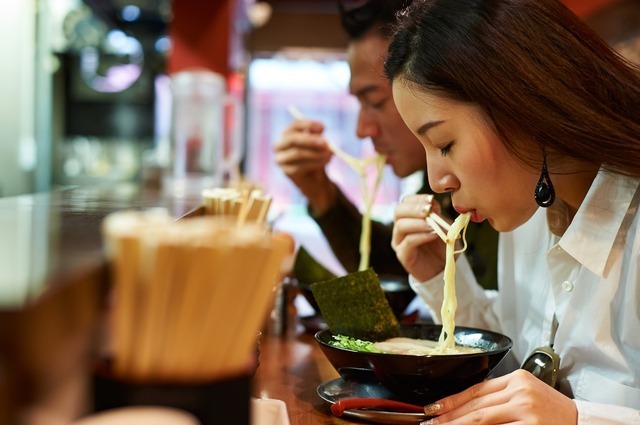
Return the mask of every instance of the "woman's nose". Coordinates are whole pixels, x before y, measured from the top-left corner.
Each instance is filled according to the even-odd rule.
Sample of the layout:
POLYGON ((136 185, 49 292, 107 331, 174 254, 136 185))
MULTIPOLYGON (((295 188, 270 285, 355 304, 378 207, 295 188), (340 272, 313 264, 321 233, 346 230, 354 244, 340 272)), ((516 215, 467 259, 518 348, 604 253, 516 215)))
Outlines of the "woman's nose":
POLYGON ((434 192, 440 193, 451 192, 459 187, 459 182, 455 175, 449 170, 439 156, 432 158, 427 154, 427 169, 429 185, 434 192))

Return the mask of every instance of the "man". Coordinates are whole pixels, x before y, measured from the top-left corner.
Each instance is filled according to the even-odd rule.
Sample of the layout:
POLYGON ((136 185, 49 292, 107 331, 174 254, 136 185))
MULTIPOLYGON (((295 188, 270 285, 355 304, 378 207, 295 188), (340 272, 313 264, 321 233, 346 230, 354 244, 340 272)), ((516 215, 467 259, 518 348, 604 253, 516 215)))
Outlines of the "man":
MULTIPOLYGON (((340 2, 341 21, 349 37, 347 52, 351 74, 349 90, 358 99, 360 106, 356 129, 357 136, 364 139, 370 137, 377 152, 386 156, 387 163, 398 177, 403 178, 426 168, 426 160, 423 147, 407 127, 398 112, 392 96, 391 87, 383 73, 383 66, 396 13, 408 4, 409 0, 371 0, 349 10, 340 2)), ((361 214, 327 175, 325 168, 332 154, 323 135, 324 127, 321 122, 308 119, 298 119, 289 126, 275 147, 276 162, 307 198, 309 213, 319 225, 336 256, 348 272, 357 271, 359 262, 359 242, 361 230, 361 214)), ((488 226, 470 226, 467 231, 468 248, 467 254, 479 280, 485 286, 494 287, 496 280, 496 255, 497 233, 488 226), (482 238, 482 247, 477 243, 482 238)), ((380 275, 408 276, 391 247, 391 226, 372 222, 370 266, 380 275)), ((457 214, 451 210, 449 194, 436 195, 445 212, 453 218, 457 214)), ((425 171, 424 184, 418 193, 431 193, 425 171)))

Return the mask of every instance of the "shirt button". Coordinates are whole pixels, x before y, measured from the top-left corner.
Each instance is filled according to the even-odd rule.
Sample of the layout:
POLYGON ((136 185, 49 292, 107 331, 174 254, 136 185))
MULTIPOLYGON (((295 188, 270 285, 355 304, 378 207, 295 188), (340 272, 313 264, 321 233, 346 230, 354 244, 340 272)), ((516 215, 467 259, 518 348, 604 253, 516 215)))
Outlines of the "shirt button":
POLYGON ((573 290, 574 286, 572 282, 568 281, 564 281, 561 286, 562 286, 562 289, 567 292, 571 292, 573 290))

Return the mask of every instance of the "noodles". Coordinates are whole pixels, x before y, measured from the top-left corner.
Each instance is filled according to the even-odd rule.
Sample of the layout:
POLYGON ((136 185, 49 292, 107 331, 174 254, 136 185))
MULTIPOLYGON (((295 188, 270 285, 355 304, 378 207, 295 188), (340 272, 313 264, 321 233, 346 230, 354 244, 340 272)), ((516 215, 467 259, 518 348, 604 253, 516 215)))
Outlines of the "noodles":
POLYGON ((366 184, 366 176, 364 166, 357 170, 361 178, 363 190, 363 195, 365 199, 365 210, 362 217, 362 228, 359 247, 361 256, 358 271, 363 271, 369 268, 369 261, 371 249, 371 212, 374 199, 382 177, 383 168, 386 162, 386 157, 383 155, 377 155, 374 157, 377 173, 375 183, 370 193, 366 184))
MULTIPOLYGON (((466 232, 466 228, 470 220, 470 213, 459 215, 454 222, 449 228, 446 235, 443 239, 446 245, 446 261, 444 271, 444 297, 441 309, 442 323, 442 329, 436 350, 442 353, 456 349, 454 332, 455 328, 455 314, 457 306, 457 302, 455 290, 455 255, 466 250, 467 246, 465 236, 466 232), (455 243, 460 233, 462 233, 463 247, 457 251, 455 249, 455 243)), ((445 234, 440 227, 442 219, 432 213, 427 217, 427 221, 434 230, 441 237, 445 234)))
MULTIPOLYGON (((361 179, 364 202, 364 211, 362 216, 361 227, 362 227, 359 245, 360 261, 358 271, 363 271, 369 268, 371 228, 371 215, 372 205, 382 177, 383 168, 386 163, 386 156, 379 154, 368 158, 360 159, 352 156, 342 150, 334 144, 328 143, 330 150, 340 158, 356 172, 361 179), (370 192, 367 186, 366 175, 366 169, 370 164, 375 164, 377 173, 373 188, 370 192)), ((288 109, 292 116, 297 119, 304 119, 304 115, 294 106, 290 105, 288 109)))

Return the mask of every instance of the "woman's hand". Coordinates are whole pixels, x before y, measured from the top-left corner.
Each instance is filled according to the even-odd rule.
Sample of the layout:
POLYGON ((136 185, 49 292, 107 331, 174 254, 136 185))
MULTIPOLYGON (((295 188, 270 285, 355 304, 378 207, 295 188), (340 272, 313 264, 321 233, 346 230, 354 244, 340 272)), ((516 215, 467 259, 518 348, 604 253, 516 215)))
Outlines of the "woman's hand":
POLYGON ((520 369, 507 375, 479 383, 460 393, 443 399, 425 407, 425 413, 439 416, 422 423, 427 425, 444 424, 478 424, 489 425, 493 424, 576 425, 578 416, 576 405, 572 400, 535 377, 530 373, 520 369))
POLYGON ((333 205, 337 197, 337 189, 332 181, 328 177, 325 171, 325 167, 333 155, 326 141, 322 135, 324 128, 321 122, 310 120, 299 119, 294 121, 284 132, 281 140, 277 142, 274 148, 276 161, 284 172, 307 198, 311 207, 317 212, 321 213, 333 205))
POLYGON ((406 197, 396 207, 394 213, 394 222, 392 240, 392 246, 399 260, 405 269, 418 280, 425 281, 435 276, 444 269, 446 248, 443 242, 425 220, 430 211, 439 212, 441 207, 433 202, 433 195, 411 195, 406 197))

